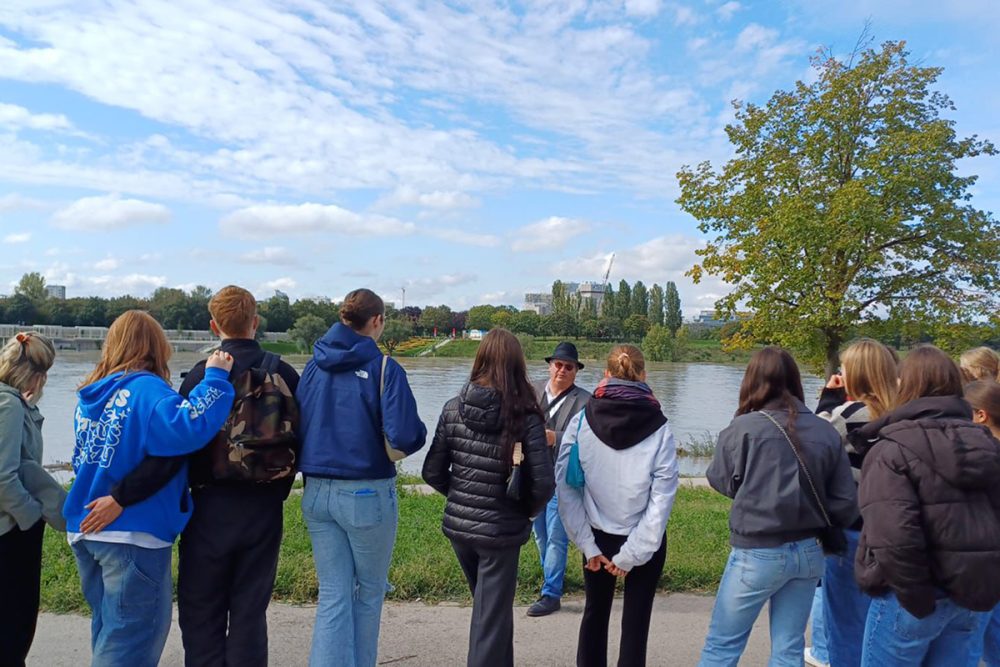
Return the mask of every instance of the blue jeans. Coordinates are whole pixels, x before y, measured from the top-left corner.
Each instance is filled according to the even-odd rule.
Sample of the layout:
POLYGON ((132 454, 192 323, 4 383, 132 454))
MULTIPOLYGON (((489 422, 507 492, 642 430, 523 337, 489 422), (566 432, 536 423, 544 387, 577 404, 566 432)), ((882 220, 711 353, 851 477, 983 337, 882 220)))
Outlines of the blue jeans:
POLYGON ((544 576, 544 583, 540 595, 558 598, 562 598, 564 577, 567 563, 568 537, 558 513, 558 500, 554 494, 543 512, 538 515, 533 523, 536 544, 538 548, 544 576))
POLYGON ((789 666, 800 667, 803 663, 804 635, 816 586, 823 570, 824 557, 818 539, 806 539, 784 544, 778 547, 749 549, 733 548, 720 583, 705 644, 699 664, 704 667, 736 667, 748 641, 752 627, 765 603, 769 602, 771 648, 770 667, 789 666))
POLYGON ((824 592, 822 586, 818 586, 815 591, 810 612, 811 636, 812 652, 814 657, 821 662, 830 663, 830 655, 828 647, 828 628, 825 620, 824 605, 824 592))
POLYGON ((972 635, 979 620, 976 613, 959 606, 947 598, 937 599, 935 612, 920 620, 903 609, 895 595, 891 593, 872 600, 865 629, 862 662, 862 667, 884 667, 920 665, 924 667, 943 667, 963 664, 968 656, 972 635))
POLYGON ((80 576, 83 594, 92 611, 92 667, 157 667, 170 629, 172 601, 171 548, 148 549, 131 545, 82 540, 72 545, 80 576))
POLYGON ((344 480, 309 477, 306 484, 302 502, 303 514, 311 537, 313 554, 319 585, 319 597, 309 663, 312 667, 372 667, 376 665, 380 621, 383 602, 387 589, 387 579, 397 528, 398 508, 394 478, 371 480, 344 480))
POLYGON ((872 598, 860 590, 854 576, 854 560, 860 536, 860 531, 844 530, 848 548, 844 556, 827 556, 823 578, 824 610, 830 662, 840 667, 858 667, 861 663, 865 627, 872 598))
POLYGON ((977 625, 970 643, 969 659, 967 663, 968 667, 978 667, 981 659, 989 667, 1000 667, 1000 605, 990 612, 977 613, 977 625))

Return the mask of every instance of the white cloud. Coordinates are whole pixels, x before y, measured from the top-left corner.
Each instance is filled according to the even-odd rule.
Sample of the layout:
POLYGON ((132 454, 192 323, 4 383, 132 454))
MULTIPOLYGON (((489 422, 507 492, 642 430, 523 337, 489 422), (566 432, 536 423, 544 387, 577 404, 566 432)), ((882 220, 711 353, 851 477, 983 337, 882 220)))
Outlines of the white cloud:
POLYGON ((454 243, 484 247, 495 247, 501 244, 501 238, 492 234, 484 234, 453 228, 421 228, 421 233, 434 238, 454 243))
POLYGON ((553 216, 524 226, 514 232, 514 238, 511 243, 512 250, 519 252, 542 251, 550 251, 563 248, 569 241, 578 236, 585 233, 590 229, 590 225, 584 221, 563 217, 553 216))
POLYGON ((258 264, 295 265, 300 263, 300 258, 286 248, 278 246, 270 246, 245 253, 240 256, 239 261, 258 264))
POLYGON ((117 194, 82 198, 55 213, 51 220, 53 225, 63 229, 79 231, 106 231, 147 224, 161 224, 170 221, 170 212, 165 206, 136 199, 126 199, 117 194))
POLYGON ((733 0, 722 5, 715 10, 716 13, 722 20, 727 21, 731 19, 734 14, 742 9, 741 3, 733 0))
POLYGON ((742 30, 737 37, 735 45, 736 52, 747 52, 772 44, 777 38, 778 34, 777 30, 771 28, 767 28, 756 23, 751 23, 742 30))
POLYGON ((8 234, 3 238, 3 242, 8 245, 25 243, 30 241, 32 235, 28 232, 23 232, 19 233, 14 233, 8 234))
POLYGON ((67 117, 61 114, 35 114, 23 107, 0 102, 0 126, 15 129, 47 130, 52 131, 70 131, 74 129, 72 124, 67 117))
POLYGON ((675 15, 674 20, 676 25, 681 26, 691 26, 696 24, 699 20, 698 15, 690 7, 679 5, 674 8, 675 15))
POLYGON ((262 283, 262 290, 257 291, 272 291, 277 290, 286 291, 295 289, 297 283, 292 277, 282 277, 262 283))
POLYGON ((46 204, 39 200, 25 197, 16 193, 9 193, 0 197, 0 215, 11 212, 21 210, 37 210, 47 208, 46 204))
POLYGON ((625 6, 626 14, 630 16, 648 17, 656 16, 661 10, 662 6, 662 0, 625 0, 625 6))
POLYGON ((304 203, 296 205, 267 204, 250 206, 233 212, 222 218, 219 225, 224 232, 249 237, 289 234, 316 233, 332 233, 353 236, 392 236, 412 234, 416 228, 414 224, 383 216, 364 216, 335 205, 325 205, 313 203, 304 203))
POLYGON ((480 202, 475 198, 465 193, 456 191, 440 190, 429 192, 421 192, 415 188, 404 186, 395 190, 379 200, 375 207, 388 208, 403 206, 415 206, 423 208, 438 210, 449 210, 469 208, 477 206, 480 202))
POLYGON ((93 268, 99 271, 112 271, 117 270, 120 266, 120 261, 117 259, 112 257, 108 257, 94 263, 93 268))

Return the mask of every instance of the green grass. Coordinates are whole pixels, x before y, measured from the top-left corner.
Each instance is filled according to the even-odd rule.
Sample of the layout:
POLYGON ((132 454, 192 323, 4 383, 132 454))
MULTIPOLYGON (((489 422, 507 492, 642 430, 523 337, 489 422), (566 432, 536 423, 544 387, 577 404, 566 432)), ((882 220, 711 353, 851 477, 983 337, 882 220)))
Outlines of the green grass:
MULTIPOLYGON (((445 500, 441 495, 424 496, 402 490, 399 497, 400 519, 389 579, 395 588, 389 598, 399 600, 456 601, 469 602, 470 594, 450 544, 440 530, 445 500)), ((660 588, 666 591, 712 592, 717 586, 729 552, 727 525, 730 501, 710 490, 682 487, 679 492, 668 527, 668 557, 660 588)), ((285 522, 274 595, 275 599, 294 603, 315 602, 318 592, 310 542, 300 508, 301 495, 293 493, 284 506, 285 522)), ((64 535, 47 528, 44 545, 41 605, 44 610, 56 612, 88 612, 82 596, 74 560, 64 535)), ((543 581, 538 554, 530 540, 522 549, 519 567, 518 601, 527 602, 536 598, 543 581)), ((565 584, 567 593, 582 591, 582 568, 580 553, 571 544, 565 584)), ((176 553, 174 563, 176 580, 176 553)))
POLYGON ((276 341, 270 341, 266 342, 261 342, 261 347, 270 352, 284 356, 299 355, 303 354, 299 347, 296 343, 276 341))

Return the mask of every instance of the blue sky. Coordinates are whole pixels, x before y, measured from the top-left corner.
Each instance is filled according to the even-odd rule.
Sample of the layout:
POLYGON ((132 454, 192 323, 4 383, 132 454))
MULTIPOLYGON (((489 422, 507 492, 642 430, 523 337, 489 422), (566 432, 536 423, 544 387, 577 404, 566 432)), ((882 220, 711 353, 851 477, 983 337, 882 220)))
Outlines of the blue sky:
MULTIPOLYGON (((710 307, 726 286, 710 278, 695 287, 684 275, 703 241, 692 220, 675 205, 677 168, 708 159, 719 165, 730 154, 723 130, 734 98, 759 102, 809 75, 808 58, 822 45, 849 52, 868 17, 876 40, 907 39, 913 59, 946 68, 938 86, 955 100, 958 132, 1000 140, 1000 77, 997 72, 1000 8, 987 0, 842 2, 715 0, 567 0, 550 2, 286 1, 268 2, 5 0, 0 9, 0 292, 9 292, 24 271, 41 271, 49 282, 67 285, 68 296, 148 294, 158 286, 245 284, 262 298, 279 288, 294 296, 340 296, 356 286, 369 286, 396 302, 404 285, 408 304, 522 303, 523 292, 547 290, 555 278, 578 281, 600 278, 610 252, 617 253, 611 280, 676 281, 687 313, 710 307)), ((986 210, 998 210, 1000 166, 983 158, 960 166, 981 176, 973 201, 986 210)))

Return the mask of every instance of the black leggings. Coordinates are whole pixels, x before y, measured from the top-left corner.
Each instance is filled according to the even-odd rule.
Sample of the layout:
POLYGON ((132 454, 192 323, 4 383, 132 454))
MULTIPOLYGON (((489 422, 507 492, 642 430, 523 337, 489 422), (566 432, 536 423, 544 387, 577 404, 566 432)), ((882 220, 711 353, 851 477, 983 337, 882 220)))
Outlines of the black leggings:
POLYGON ((45 523, 41 520, 24 532, 17 527, 0 536, 0 589, 3 593, 3 602, 0 606, 0 667, 23 667, 35 634, 39 606, 42 545, 45 523))
MULTIPOLYGON (((660 546, 648 562, 632 569, 624 579, 624 604, 618 667, 640 667, 646 664, 646 655, 651 613, 658 583, 665 564, 666 554, 666 536, 660 546)), ((584 568, 584 581, 586 598, 585 607, 580 629, 577 658, 577 667, 607 667, 609 621, 615 592, 616 578, 605 570, 592 572, 584 568)), ((617 553, 628 537, 607 534, 595 529, 593 533, 598 547, 609 560, 617 553)))

